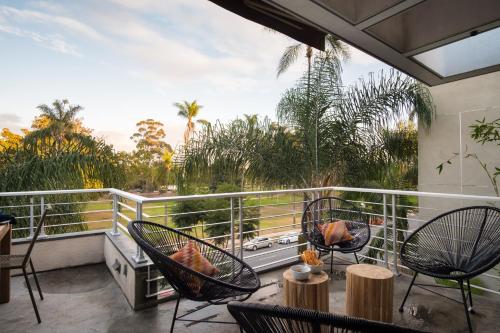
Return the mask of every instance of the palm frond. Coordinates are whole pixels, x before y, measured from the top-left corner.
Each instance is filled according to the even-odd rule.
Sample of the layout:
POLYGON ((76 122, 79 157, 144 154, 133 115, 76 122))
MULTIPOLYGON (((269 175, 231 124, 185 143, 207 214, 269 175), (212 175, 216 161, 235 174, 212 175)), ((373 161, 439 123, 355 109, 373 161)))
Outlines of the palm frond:
POLYGON ((303 49, 303 44, 299 44, 301 43, 287 47, 284 52, 280 59, 277 69, 277 77, 278 77, 289 69, 289 68, 298 58, 303 49))

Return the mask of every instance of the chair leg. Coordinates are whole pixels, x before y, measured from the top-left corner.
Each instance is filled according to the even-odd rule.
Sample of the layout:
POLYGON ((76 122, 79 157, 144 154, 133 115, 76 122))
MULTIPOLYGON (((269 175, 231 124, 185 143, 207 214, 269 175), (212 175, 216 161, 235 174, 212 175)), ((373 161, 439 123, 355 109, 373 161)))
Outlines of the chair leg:
POLYGON ((473 305, 472 294, 470 284, 470 280, 467 280, 468 292, 469 300, 469 304, 468 311, 473 314, 475 313, 474 308, 473 310, 473 305))
POLYGON ((354 252, 355 259, 357 264, 359 264, 359 260, 356 252, 354 252))
POLYGON ((333 251, 331 251, 331 263, 330 267, 331 265, 330 269, 331 267, 330 271, 330 274, 333 274, 333 251))
POLYGON ((32 290, 28 277, 25 267, 22 268, 26 284, 28 288, 32 304, 34 308, 35 313, 39 324, 40 322, 41 324, 41 319, 39 314, 32 290))
POLYGON ((42 291, 40 287, 36 272, 33 264, 31 258, 30 261, 30 266, 37 288, 38 291, 41 299, 41 300, 45 299, 43 297, 42 291))
POLYGON ((464 289, 463 282, 462 280, 458 281, 460 286, 463 302, 464 307, 468 325, 469 329, 469 332, 471 333, 473 332, 470 318, 468 309, 467 300, 464 289))
POLYGON ((176 304, 172 321, 170 333, 173 333, 174 329, 175 322, 179 305, 181 297, 181 295, 179 295, 177 300, 176 304))
POLYGON ((415 272, 415 273, 410 284, 408 289, 403 300, 401 305, 399 309, 399 312, 402 312, 403 310, 404 305, 409 295, 411 289, 413 285, 418 274, 418 272, 415 272))

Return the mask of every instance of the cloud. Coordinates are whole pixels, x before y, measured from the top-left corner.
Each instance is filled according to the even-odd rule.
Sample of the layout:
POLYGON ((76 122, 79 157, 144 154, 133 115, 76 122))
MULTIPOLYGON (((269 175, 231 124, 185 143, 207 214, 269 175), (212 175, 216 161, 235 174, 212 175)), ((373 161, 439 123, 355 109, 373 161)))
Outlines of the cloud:
POLYGON ((10 130, 19 132, 22 127, 23 129, 22 122, 22 118, 16 114, 12 113, 0 113, 0 130, 4 128, 9 128, 10 130))
MULTIPOLYGON (((12 7, 4 6, 0 6, 0 17, 3 16, 5 21, 7 19, 14 22, 21 23, 36 23, 55 26, 65 29, 67 31, 71 31, 92 39, 104 41, 104 37, 91 27, 77 20, 70 17, 49 14, 31 10, 22 10, 12 7)), ((45 8, 49 8, 47 4, 45 8)))
POLYGON ((14 35, 21 37, 25 37, 30 39, 40 44, 45 47, 64 54, 67 54, 79 57, 82 57, 82 55, 78 50, 76 46, 66 42, 62 36, 57 34, 49 35, 42 35, 38 33, 20 29, 12 26, 0 25, 0 31, 6 33, 14 35))
POLYGON ((2 30, 9 33, 28 38, 56 51, 81 57, 86 51, 76 37, 85 37, 101 43, 105 50, 113 49, 122 60, 134 63, 134 68, 125 70, 135 77, 155 82, 160 87, 179 83, 202 82, 209 86, 220 86, 226 91, 237 89, 252 89, 258 87, 263 75, 275 74, 276 54, 292 41, 282 35, 269 33, 260 26, 225 10, 207 1, 191 0, 171 0, 167 1, 139 0, 109 0, 105 1, 92 1, 84 6, 78 3, 62 7, 56 3, 48 1, 36 1, 30 3, 33 8, 22 9, 0 5, 0 22, 7 21, 2 30), (40 29, 34 30, 25 28, 34 24, 40 29), (41 33, 49 29, 53 33, 41 33))

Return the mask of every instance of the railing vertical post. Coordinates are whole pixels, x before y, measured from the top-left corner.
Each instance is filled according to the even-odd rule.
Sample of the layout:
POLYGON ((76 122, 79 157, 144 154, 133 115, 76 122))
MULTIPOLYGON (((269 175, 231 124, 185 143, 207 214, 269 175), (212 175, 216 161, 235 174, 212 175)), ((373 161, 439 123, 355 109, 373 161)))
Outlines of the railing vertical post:
POLYGON ((393 270, 396 275, 399 275, 398 266, 397 240, 397 226, 396 205, 396 195, 392 194, 392 218, 393 222, 392 226, 393 244, 393 266, 394 264, 393 270))
POLYGON ((292 195, 293 207, 292 205, 293 213, 293 227, 296 228, 296 194, 294 191, 292 195))
POLYGON ((165 214, 164 223, 166 227, 168 224, 168 202, 169 201, 165 202, 164 207, 164 212, 165 214))
MULTIPOLYGON (((42 216, 44 214, 45 210, 45 203, 44 198, 42 195, 40 198, 40 216, 42 216)), ((41 228, 40 234, 39 237, 46 237, 45 228, 46 223, 44 223, 41 228)))
POLYGON ((234 215, 234 201, 232 196, 230 199, 230 223, 231 251, 232 255, 235 255, 235 240, 234 215))
POLYGON ((384 237, 384 262, 387 268, 389 268, 388 251, 388 236, 387 209, 387 194, 383 193, 383 217, 384 237))
MULTIPOLYGON (((143 263, 147 261, 144 256, 143 250, 141 249, 139 245, 136 245, 136 254, 131 258, 137 263, 143 263)), ((142 206, 142 202, 137 202, 136 205, 136 220, 142 220, 142 211, 143 207, 142 206)))
POLYGON ((120 235, 120 233, 118 231, 118 225, 117 227, 118 221, 118 199, 117 194, 112 194, 112 228, 111 235, 116 236, 120 235))
MULTIPOLYGON (((231 244, 231 253, 234 257, 235 253, 235 239, 234 210, 234 201, 232 196, 230 199, 230 234, 231 240, 230 238, 231 244)), ((232 276, 234 276, 235 272, 235 262, 233 258, 232 260, 232 276)))
POLYGON ((29 209, 30 213, 29 222, 29 238, 33 238, 34 234, 34 197, 30 197, 30 205, 29 209))
POLYGON ((239 197, 239 229, 240 249, 240 257, 242 261, 243 259, 243 198, 241 197, 239 197))

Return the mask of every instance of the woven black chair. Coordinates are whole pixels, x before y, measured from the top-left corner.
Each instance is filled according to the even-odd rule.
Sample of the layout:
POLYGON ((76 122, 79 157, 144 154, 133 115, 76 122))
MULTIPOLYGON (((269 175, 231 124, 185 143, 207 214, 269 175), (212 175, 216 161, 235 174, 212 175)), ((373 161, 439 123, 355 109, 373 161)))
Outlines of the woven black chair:
POLYGON ((403 311, 403 307, 413 285, 424 287, 429 285, 415 283, 415 279, 419 273, 436 278, 453 280, 457 282, 461 291, 463 303, 465 310, 469 331, 472 332, 472 327, 469 312, 473 313, 472 295, 470 285, 470 279, 492 268, 500 262, 500 209, 487 206, 473 206, 450 211, 434 218, 413 232, 402 245, 400 254, 401 262, 415 272, 399 311, 403 311), (465 293, 464 282, 467 282, 468 300, 465 293))
MULTIPOLYGON (((144 221, 134 221, 128 224, 129 233, 150 258, 172 287, 178 294, 177 302, 175 308, 170 333, 174 330, 175 320, 202 322, 202 320, 196 320, 182 319, 187 315, 195 312, 189 312, 181 316, 177 317, 179 303, 182 296, 195 301, 206 302, 210 305, 224 304, 235 299, 243 301, 260 288, 260 281, 255 271, 247 264, 235 256, 211 244, 179 231, 162 225, 144 221), (169 257, 185 246, 190 241, 194 241, 202 254, 213 265, 219 269, 219 273, 213 276, 208 276, 190 269, 169 257), (200 281, 201 287, 197 292, 188 283, 194 279, 200 281)), ((214 322, 224 324, 235 324, 234 322, 210 321, 203 322, 214 322)), ((205 307, 201 306, 196 311, 205 307)))
POLYGON ((325 197, 313 201, 307 205, 302 217, 302 232, 310 243, 317 249, 322 252, 331 253, 330 271, 333 272, 333 252, 348 253, 353 253, 358 264, 359 262, 356 252, 359 252, 368 242, 370 238, 370 228, 368 218, 352 203, 342 199, 334 197, 325 197), (353 238, 351 241, 347 241, 335 244, 331 246, 326 246, 322 235, 318 227, 318 225, 337 221, 342 220, 346 221, 346 226, 353 238))
POLYGON ((377 333, 421 333, 423 332, 386 323, 372 321, 306 309, 286 307, 277 305, 245 303, 228 303, 228 310, 237 321, 246 333, 281 333, 285 332, 296 333, 316 333, 320 332, 329 333, 339 332, 344 333, 356 332, 377 333))
POLYGON ((13 255, 0 255, 0 269, 21 269, 24 276, 26 285, 28 289, 30 297, 35 313, 38 323, 42 323, 37 306, 33 293, 31 285, 28 278, 27 266, 29 265, 34 278, 35 283, 41 300, 43 300, 43 294, 41 289, 39 283, 33 263, 31 258, 31 254, 40 233, 46 217, 48 210, 48 208, 44 210, 44 211, 37 225, 30 243, 27 250, 25 254, 13 255))

